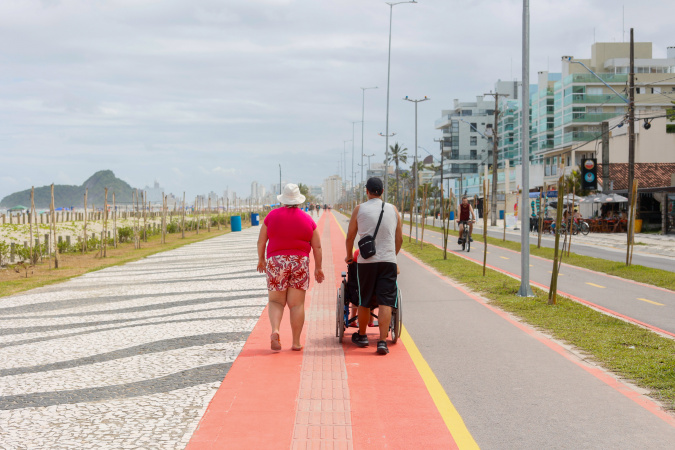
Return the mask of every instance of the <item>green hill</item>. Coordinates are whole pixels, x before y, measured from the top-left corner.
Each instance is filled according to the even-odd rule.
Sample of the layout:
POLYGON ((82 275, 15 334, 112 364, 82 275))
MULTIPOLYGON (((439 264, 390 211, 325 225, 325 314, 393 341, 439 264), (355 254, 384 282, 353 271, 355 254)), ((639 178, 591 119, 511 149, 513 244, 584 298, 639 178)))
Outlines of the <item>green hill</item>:
MULTIPOLYGON (((94 204, 97 208, 103 205, 105 196, 105 188, 109 188, 108 200, 112 204, 112 193, 115 193, 117 204, 131 203, 133 188, 126 182, 116 177, 112 171, 104 170, 95 173, 80 186, 68 185, 54 185, 55 207, 82 207, 84 203, 84 197, 85 189, 88 189, 88 205, 94 204)), ((24 205, 30 207, 30 189, 8 195, 0 201, 0 207, 10 208, 17 205, 24 205)), ((51 201, 51 186, 35 187, 35 208, 48 208, 51 201)))

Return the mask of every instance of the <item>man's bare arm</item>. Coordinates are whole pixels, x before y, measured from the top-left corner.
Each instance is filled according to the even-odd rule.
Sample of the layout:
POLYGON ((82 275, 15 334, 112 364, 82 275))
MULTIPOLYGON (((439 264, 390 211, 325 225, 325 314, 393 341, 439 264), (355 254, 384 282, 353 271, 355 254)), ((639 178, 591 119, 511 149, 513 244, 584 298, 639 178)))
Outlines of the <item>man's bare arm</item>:
POLYGON ((402 228, 402 224, 401 217, 398 211, 394 205, 394 209, 396 210, 397 220, 397 224, 395 234, 395 250, 396 254, 398 254, 402 246, 403 239, 402 228))
POLYGON ((353 251, 354 243, 358 230, 357 217, 359 209, 359 206, 356 206, 352 213, 348 228, 346 239, 346 246, 347 256, 345 261, 351 261, 353 258, 353 251))

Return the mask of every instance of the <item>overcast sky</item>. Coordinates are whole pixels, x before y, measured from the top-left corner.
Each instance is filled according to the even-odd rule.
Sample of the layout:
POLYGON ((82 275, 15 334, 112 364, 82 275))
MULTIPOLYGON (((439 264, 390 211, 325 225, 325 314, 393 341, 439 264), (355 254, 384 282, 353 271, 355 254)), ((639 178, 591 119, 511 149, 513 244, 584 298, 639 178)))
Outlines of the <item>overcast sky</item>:
MULTIPOLYGON (((187 191, 188 198, 213 190, 220 193, 227 187, 248 196, 253 179, 267 186, 278 181, 278 164, 282 164, 283 180, 316 185, 336 171, 345 140, 352 139, 352 121, 361 121, 361 87, 379 86, 365 93, 365 153, 376 153, 373 162, 383 160, 385 120, 389 7, 381 0, 1 0, 0 5, 0 198, 20 189, 52 183, 79 185, 96 170, 109 169, 136 188, 157 181, 175 195, 187 191)), ((435 119, 457 99, 468 101, 493 88, 495 80, 521 79, 521 0, 421 0, 417 3, 394 6, 391 79, 390 132, 398 133, 393 139, 414 152, 414 105, 401 99, 429 96, 432 100, 419 105, 419 145, 437 154, 435 119)), ((614 0, 531 0, 531 80, 541 70, 560 71, 560 55, 589 58, 592 41, 622 41, 622 2, 614 0)), ((673 0, 625 3, 625 28, 635 27, 636 40, 654 42, 654 57, 665 57, 666 47, 675 45, 672 29, 673 0)), ((358 161, 361 147, 360 126, 356 124, 356 153, 358 161)), ((348 163, 351 168, 351 142, 347 142, 348 163)))

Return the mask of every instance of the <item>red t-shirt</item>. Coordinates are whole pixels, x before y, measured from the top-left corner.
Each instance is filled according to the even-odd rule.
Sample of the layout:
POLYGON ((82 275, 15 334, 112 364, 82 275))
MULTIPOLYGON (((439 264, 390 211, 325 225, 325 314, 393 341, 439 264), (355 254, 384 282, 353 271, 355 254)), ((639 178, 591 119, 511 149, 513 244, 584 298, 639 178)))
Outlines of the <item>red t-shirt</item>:
POLYGON ((268 258, 281 255, 291 255, 308 256, 311 248, 311 240, 313 233, 317 226, 311 216, 299 208, 293 208, 281 207, 271 211, 265 218, 264 223, 267 227, 268 241, 266 252, 268 258))

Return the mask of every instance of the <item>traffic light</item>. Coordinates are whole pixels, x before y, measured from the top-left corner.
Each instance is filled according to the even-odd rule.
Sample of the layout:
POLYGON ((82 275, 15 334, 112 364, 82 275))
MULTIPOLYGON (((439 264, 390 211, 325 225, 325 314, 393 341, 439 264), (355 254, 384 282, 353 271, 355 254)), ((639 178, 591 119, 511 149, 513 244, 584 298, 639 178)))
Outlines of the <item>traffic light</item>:
POLYGON ((581 164, 582 188, 586 190, 597 190, 597 159, 582 159, 581 164))

